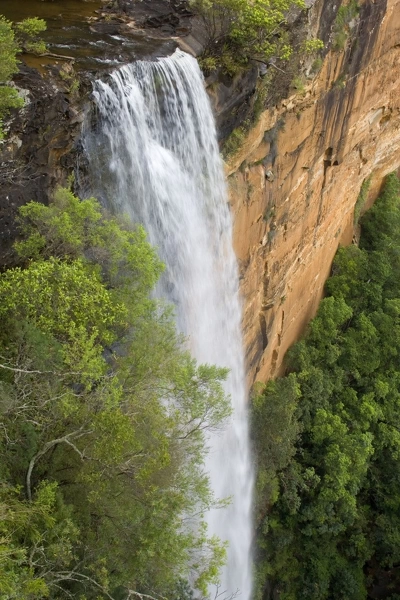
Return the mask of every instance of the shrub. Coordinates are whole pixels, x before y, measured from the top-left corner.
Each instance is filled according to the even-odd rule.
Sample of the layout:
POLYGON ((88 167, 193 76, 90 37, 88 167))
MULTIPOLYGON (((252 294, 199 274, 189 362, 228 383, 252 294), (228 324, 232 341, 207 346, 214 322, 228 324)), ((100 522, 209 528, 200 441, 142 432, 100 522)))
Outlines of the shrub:
POLYGON ((233 63, 244 66, 252 59, 267 63, 270 58, 288 59, 292 51, 285 28, 288 13, 295 7, 305 8, 304 0, 255 0, 251 3, 246 0, 191 0, 191 5, 200 15, 204 23, 207 37, 205 56, 215 56, 220 64, 224 63, 221 59, 225 56, 225 62, 229 63, 229 58, 233 63))
POLYGON ((344 48, 350 33, 349 23, 359 15, 359 6, 357 0, 349 0, 348 4, 340 6, 335 20, 333 34, 333 50, 339 51, 344 48))
POLYGON ((18 65, 17 54, 23 50, 36 53, 42 53, 46 49, 44 43, 38 39, 39 34, 45 30, 46 26, 44 21, 40 19, 34 18, 27 19, 14 25, 10 21, 6 20, 4 16, 0 15, 0 140, 3 136, 2 123, 5 118, 13 108, 21 108, 23 105, 23 100, 19 96, 17 90, 9 85, 11 78, 18 70, 18 65))

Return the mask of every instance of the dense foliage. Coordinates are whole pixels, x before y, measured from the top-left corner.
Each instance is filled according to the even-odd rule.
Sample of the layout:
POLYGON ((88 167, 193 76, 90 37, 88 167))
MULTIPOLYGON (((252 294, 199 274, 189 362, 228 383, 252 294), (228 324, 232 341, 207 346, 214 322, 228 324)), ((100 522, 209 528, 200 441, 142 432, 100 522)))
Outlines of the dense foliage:
POLYGON ((14 24, 4 18, 4 16, 0 15, 0 137, 2 134, 2 122, 12 108, 20 108, 24 104, 16 89, 9 85, 13 75, 18 71, 18 67, 17 54, 23 50, 40 54, 47 50, 44 44, 40 39, 40 35, 46 28, 45 21, 34 17, 26 19, 18 23, 14 24))
POLYGON ((295 345, 288 355, 288 375, 267 385, 253 402, 253 429, 258 456, 257 510, 259 598, 266 579, 282 600, 364 600, 368 597, 399 598, 400 582, 400 430, 399 424, 400 402, 400 183, 395 175, 391 175, 379 200, 361 220, 362 232, 360 245, 340 249, 334 261, 332 275, 326 285, 327 293, 304 339, 295 345))
POLYGON ((271 59, 286 59, 291 55, 292 50, 286 29, 287 17, 290 10, 296 7, 305 8, 305 0, 191 0, 191 5, 200 15, 204 23, 207 37, 205 53, 202 59, 203 66, 207 69, 211 69, 221 64, 226 71, 233 73, 240 66, 246 65, 251 60, 258 60, 265 63, 271 59))
POLYGON ((226 551, 217 539, 208 537, 202 513, 215 502, 203 469, 206 428, 218 428, 231 411, 221 383, 227 372, 209 365, 197 365, 184 349, 168 309, 159 305, 149 295, 163 268, 142 229, 103 215, 95 199, 80 201, 65 189, 59 189, 50 207, 32 202, 20 210, 21 241, 16 245, 23 265, 0 274, 0 445, 0 600, 132 598, 143 592, 155 597, 191 598, 187 580, 205 596, 208 582, 215 581, 226 551))

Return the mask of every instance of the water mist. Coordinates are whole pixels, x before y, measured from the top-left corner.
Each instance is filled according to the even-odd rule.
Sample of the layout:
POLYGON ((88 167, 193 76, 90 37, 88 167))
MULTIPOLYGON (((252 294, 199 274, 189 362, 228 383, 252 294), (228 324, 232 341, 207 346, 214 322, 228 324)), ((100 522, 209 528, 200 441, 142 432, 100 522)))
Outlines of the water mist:
POLYGON ((115 71, 107 82, 97 81, 93 90, 99 118, 99 129, 95 135, 87 133, 86 146, 93 182, 91 192, 99 198, 114 212, 129 214, 133 221, 142 223, 147 230, 150 242, 156 246, 166 266, 166 272, 157 289, 157 294, 175 304, 178 327, 187 337, 191 353, 200 362, 211 363, 231 369, 225 387, 232 400, 233 416, 224 432, 209 436, 210 449, 206 466, 215 495, 220 498, 231 496, 233 502, 225 509, 211 510, 207 518, 210 532, 229 542, 227 565, 222 572, 220 592, 226 597, 239 590, 241 600, 249 600, 251 593, 251 511, 253 476, 249 446, 246 391, 237 265, 232 246, 232 225, 222 162, 219 154, 214 121, 201 73, 195 59, 178 50, 170 57, 151 62, 138 62, 115 71))

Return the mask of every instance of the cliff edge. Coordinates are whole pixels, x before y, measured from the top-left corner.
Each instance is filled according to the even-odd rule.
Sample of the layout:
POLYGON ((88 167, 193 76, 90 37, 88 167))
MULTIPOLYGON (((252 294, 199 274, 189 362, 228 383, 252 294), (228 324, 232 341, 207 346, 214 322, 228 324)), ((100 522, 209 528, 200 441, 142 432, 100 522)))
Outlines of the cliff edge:
MULTIPOLYGON (((399 168, 400 162, 400 0, 367 0, 361 4, 358 17, 351 25, 351 34, 341 50, 329 50, 317 76, 306 84, 304 89, 263 113, 228 166, 232 208, 235 216, 235 247, 240 265, 244 311, 244 331, 250 384, 255 379, 264 380, 282 373, 284 353, 297 340, 316 311, 338 245, 350 244, 357 235, 357 214, 375 199, 385 175, 399 168), (370 179, 370 187, 363 206, 357 201, 362 185, 370 179)), ((312 11, 313 27, 327 43, 332 36, 335 18, 329 16, 330 0, 315 3, 312 11)))

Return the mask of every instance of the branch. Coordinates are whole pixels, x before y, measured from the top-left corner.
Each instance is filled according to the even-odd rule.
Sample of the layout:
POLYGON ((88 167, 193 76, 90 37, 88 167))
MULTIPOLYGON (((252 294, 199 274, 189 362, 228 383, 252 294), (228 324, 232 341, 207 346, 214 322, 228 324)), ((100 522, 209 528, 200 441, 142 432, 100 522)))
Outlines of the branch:
POLYGON ((20 185, 24 186, 23 181, 30 181, 36 179, 42 175, 36 171, 37 172, 32 173, 30 171, 30 167, 32 166, 32 162, 30 159, 27 164, 23 165, 16 165, 15 162, 4 162, 0 164, 0 182, 6 182, 11 183, 15 185, 20 185))
MULTIPOLYGON (((240 594, 240 590, 236 588, 236 591, 231 593, 230 595, 222 599, 225 600, 233 600, 237 598, 240 594)), ((226 590, 219 592, 220 586, 221 585, 217 585, 215 593, 214 600, 216 600, 228 592, 226 590)))
POLYGON ((285 74, 285 71, 283 70, 279 67, 273 63, 269 63, 269 66, 271 66, 278 70, 279 71, 285 74))
MULTIPOLYGON (((60 576, 56 581, 60 582, 63 581, 71 581, 82 582, 82 580, 88 581, 96 587, 110 600, 115 600, 115 598, 106 590, 104 586, 99 583, 94 579, 84 574, 73 571, 67 572, 59 572, 58 575, 60 576)), ((128 595, 125 600, 130 600, 133 596, 137 597, 141 600, 169 600, 162 596, 158 596, 158 597, 140 593, 133 590, 128 590, 128 595)), ((51 585, 59 586, 54 581, 51 585)))
POLYGON ((126 599, 126 600, 130 600, 133 596, 140 598, 140 600, 146 600, 144 599, 151 600, 166 600, 168 599, 163 596, 157 596, 159 597, 149 595, 147 594, 143 594, 133 590, 128 590, 128 595, 126 599))
POLYGON ((64 443, 70 446, 78 453, 82 460, 85 458, 82 452, 71 442, 71 438, 77 439, 83 436, 91 433, 91 431, 83 431, 79 430, 66 435, 61 438, 56 439, 46 443, 42 449, 37 454, 33 456, 29 464, 29 465, 26 477, 26 491, 28 500, 31 501, 32 499, 31 486, 31 478, 33 470, 37 461, 45 454, 51 449, 57 445, 64 443))
POLYGON ((69 60, 75 62, 75 58, 71 56, 58 54, 49 52, 45 52, 45 53, 38 55, 41 57, 50 57, 60 59, 69 60))
POLYGON ((57 589, 61 590, 62 593, 67 595, 67 596, 73 600, 74 600, 74 597, 71 592, 70 592, 64 588, 57 584, 53 582, 52 585, 52 586, 57 588, 57 589))
MULTIPOLYGON (((109 594, 105 588, 94 579, 86 575, 72 571, 67 572, 59 572, 58 575, 62 576, 57 579, 58 582, 65 581, 74 581, 82 583, 82 580, 88 581, 96 587, 101 590, 102 593, 110 600, 115 600, 115 598, 109 594)), ((52 582, 52 585, 56 585, 56 584, 52 582)))
POLYGON ((1 368, 12 371, 17 373, 32 374, 57 374, 52 371, 27 370, 12 367, 0 363, 0 368, 1 368))
MULTIPOLYGON (((60 372, 52 370, 41 371, 39 370, 31 370, 14 367, 0 363, 0 368, 11 371, 16 373, 29 374, 37 374, 46 375, 50 374, 59 377, 72 376, 70 375, 77 376, 88 375, 90 374, 80 371, 77 372, 71 371, 60 372)), ((110 373, 97 377, 98 380, 108 379, 114 375, 110 373)), ((0 356, 0 359, 4 360, 5 356, 0 356)))
POLYGON ((266 65, 264 66, 273 67, 281 72, 285 74, 285 71, 283 70, 272 62, 254 58, 250 59, 256 62, 266 65))

